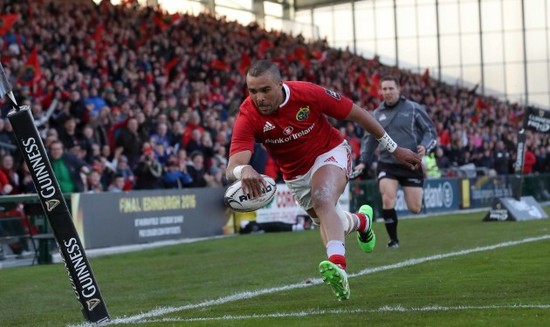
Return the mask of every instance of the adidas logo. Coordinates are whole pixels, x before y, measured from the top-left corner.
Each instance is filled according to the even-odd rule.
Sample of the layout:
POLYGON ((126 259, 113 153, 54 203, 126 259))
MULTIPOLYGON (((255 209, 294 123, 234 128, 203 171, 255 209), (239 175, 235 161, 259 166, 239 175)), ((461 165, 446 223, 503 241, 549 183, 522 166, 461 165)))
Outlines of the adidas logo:
POLYGON ((263 131, 264 133, 271 130, 275 129, 275 126, 273 125, 268 121, 267 121, 263 128, 263 131))
POLYGON ((323 162, 336 162, 335 158, 332 156, 330 157, 323 162))

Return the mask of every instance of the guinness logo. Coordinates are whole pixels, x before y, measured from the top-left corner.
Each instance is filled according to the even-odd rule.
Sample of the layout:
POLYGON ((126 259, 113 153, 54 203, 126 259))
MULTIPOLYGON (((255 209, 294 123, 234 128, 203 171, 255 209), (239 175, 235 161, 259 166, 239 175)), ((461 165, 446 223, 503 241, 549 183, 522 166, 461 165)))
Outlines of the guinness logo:
POLYGON ((99 299, 93 298, 91 299, 86 301, 88 307, 88 311, 92 311, 101 301, 99 299))
POLYGON ((55 199, 53 199, 45 202, 47 211, 50 212, 58 205, 59 205, 60 201, 55 199))

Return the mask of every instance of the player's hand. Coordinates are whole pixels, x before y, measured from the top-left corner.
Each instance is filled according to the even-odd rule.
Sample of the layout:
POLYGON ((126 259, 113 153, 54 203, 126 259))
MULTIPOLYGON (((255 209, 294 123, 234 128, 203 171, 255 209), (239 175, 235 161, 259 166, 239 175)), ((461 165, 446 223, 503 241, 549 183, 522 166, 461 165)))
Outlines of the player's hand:
POLYGON ((267 186, 267 182, 263 178, 252 166, 248 165, 243 168, 241 175, 241 183, 244 194, 249 194, 251 198, 255 198, 261 196, 263 187, 267 186))
POLYGON ((421 156, 418 154, 408 149, 401 147, 397 147, 395 151, 393 153, 394 157, 400 162, 411 169, 411 170, 415 170, 421 167, 421 156))

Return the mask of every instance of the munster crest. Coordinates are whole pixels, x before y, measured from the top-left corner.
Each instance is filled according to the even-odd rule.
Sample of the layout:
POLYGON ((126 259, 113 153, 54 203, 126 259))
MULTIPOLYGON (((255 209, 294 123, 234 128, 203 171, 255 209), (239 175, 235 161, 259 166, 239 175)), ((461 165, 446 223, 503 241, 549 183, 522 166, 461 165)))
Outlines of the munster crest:
POLYGON ((303 121, 307 119, 309 115, 310 111, 309 106, 305 107, 300 108, 296 115, 297 122, 298 121, 303 121))

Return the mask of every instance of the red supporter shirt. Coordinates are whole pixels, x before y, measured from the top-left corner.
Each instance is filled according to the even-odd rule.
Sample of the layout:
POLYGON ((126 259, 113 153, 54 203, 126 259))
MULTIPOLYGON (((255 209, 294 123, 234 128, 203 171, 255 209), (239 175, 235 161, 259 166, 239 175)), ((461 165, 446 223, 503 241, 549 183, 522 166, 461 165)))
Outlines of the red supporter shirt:
POLYGON ((341 120, 347 117, 351 111, 354 102, 333 91, 308 82, 288 81, 283 84, 286 96, 285 100, 278 110, 270 115, 262 115, 256 108, 251 98, 247 97, 240 107, 240 112, 236 120, 231 141, 230 156, 236 153, 247 150, 253 152, 254 142, 263 143, 270 154, 280 168, 285 180, 290 180, 307 173, 313 165, 316 158, 326 152, 341 144, 344 140, 336 129, 330 124, 325 115, 341 120))

